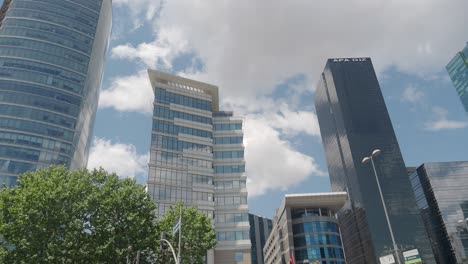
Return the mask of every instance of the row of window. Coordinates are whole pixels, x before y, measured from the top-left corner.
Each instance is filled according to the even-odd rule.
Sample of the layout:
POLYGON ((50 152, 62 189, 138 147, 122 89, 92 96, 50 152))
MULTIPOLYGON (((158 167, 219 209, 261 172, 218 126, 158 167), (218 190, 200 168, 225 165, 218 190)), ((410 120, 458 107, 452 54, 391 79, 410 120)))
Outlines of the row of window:
MULTIPOLYGON (((295 250, 295 257, 296 261, 310 260, 308 261, 310 261, 318 259, 344 259, 344 255, 342 250, 341 248, 331 247, 322 247, 320 248, 308 248, 297 250, 295 250)), ((345 263, 343 262, 334 262, 337 263, 345 263)), ((331 262, 326 262, 327 264, 331 262)))
POLYGON ((75 96, 67 93, 63 93, 54 89, 50 89, 45 87, 39 86, 30 85, 18 82, 8 81, 2 81, 2 85, 0 87, 0 91, 3 90, 18 92, 27 93, 34 95, 37 95, 64 102, 74 105, 79 107, 81 104, 81 100, 79 96, 75 96))
POLYGON ((15 129, 44 135, 61 139, 69 141, 73 140, 73 132, 68 130, 44 124, 38 124, 40 123, 25 120, 21 120, 8 118, 0 118, 0 127, 10 129, 15 129))
MULTIPOLYGON (((173 209, 173 205, 171 204, 158 203, 158 212, 159 216, 163 216, 164 215, 169 211, 173 209)), ((198 213, 199 212, 207 216, 209 219, 213 219, 213 212, 212 210, 208 210, 198 209, 198 213)), ((192 204, 185 204, 185 206, 189 206, 192 204)))
POLYGON ((214 126, 214 130, 217 131, 234 130, 242 130, 242 123, 230 123, 226 124, 215 124, 214 126))
POLYGON ((216 223, 235 223, 244 222, 248 221, 248 214, 244 213, 221 213, 215 215, 215 219, 216 223))
POLYGON ((294 245, 295 247, 323 245, 332 245, 341 246, 341 242, 340 235, 338 234, 305 234, 307 235, 301 234, 303 235, 295 236, 294 239, 294 245))
POLYGON ((32 171, 45 167, 45 166, 38 165, 33 163, 24 162, 16 161, 8 159, 4 160, 0 159, 0 173, 1 173, 22 174, 28 171, 32 171))
POLYGON ((36 60, 44 62, 67 68, 68 69, 73 70, 82 74, 87 74, 87 65, 82 64, 66 58, 63 56, 58 56, 54 54, 32 49, 19 47, 11 47, 3 46, 0 50, 0 56, 7 56, 19 58, 25 58, 33 60, 36 60))
POLYGON ((173 187, 163 186, 155 186, 152 194, 155 200, 163 200, 176 202, 177 201, 183 201, 186 203, 190 203, 198 201, 208 201, 213 202, 213 194, 205 192, 195 192, 190 189, 173 187))
POLYGON ((159 148, 161 148, 171 150, 181 151, 186 150, 193 150, 203 152, 212 153, 212 147, 210 146, 195 143, 183 141, 181 141, 175 138, 152 134, 152 146, 159 148))
POLYGON ((41 20, 45 22, 49 22, 60 25, 65 26, 92 37, 94 37, 95 33, 95 29, 91 27, 76 22, 69 18, 46 13, 41 11, 26 9, 16 9, 10 8, 7 15, 10 17, 18 17, 34 19, 41 20))
POLYGON ((232 180, 230 181, 216 181, 214 185, 215 185, 215 189, 233 189, 246 188, 246 181, 244 180, 232 180))
POLYGON ((47 3, 53 3, 57 5, 62 6, 65 8, 68 8, 72 10, 77 9, 80 5, 88 8, 89 9, 84 9, 79 7, 85 11, 88 10, 88 12, 99 12, 93 10, 99 10, 101 6, 102 0, 87 0, 73 1, 65 0, 67 1, 59 0, 52 0, 54 1, 48 0, 31 0, 33 1, 47 3), (71 3, 76 3, 72 6, 71 3), (67 2, 71 2, 68 5, 67 2))
POLYGON ((184 134, 200 137, 208 138, 212 139, 212 133, 208 131, 183 126, 175 125, 172 123, 155 119, 153 121, 153 131, 159 132, 162 133, 174 135, 178 135, 179 133, 184 134))
POLYGON ((247 231, 229 231, 225 232, 217 232, 217 240, 220 241, 228 241, 245 240, 249 240, 250 238, 249 232, 247 231))
POLYGON ((92 48, 89 44, 79 43, 71 39, 55 34, 47 32, 29 28, 16 27, 12 27, 8 26, 9 27, 4 27, 2 31, 2 35, 11 36, 18 36, 30 38, 37 39, 54 43, 64 46, 73 50, 77 50, 83 53, 87 54, 91 54, 92 48))
POLYGON ((3 115, 30 119, 61 126, 72 129, 74 129, 77 121, 73 118, 66 117, 62 115, 57 114, 46 111, 30 108, 12 105, 0 104, 0 115, 3 115))
POLYGON ((92 14, 92 12, 76 12, 79 10, 73 9, 71 10, 60 7, 56 5, 52 5, 49 3, 46 5, 42 3, 36 3, 33 1, 14 1, 10 7, 11 8, 17 8, 30 9, 48 13, 55 15, 72 19, 76 23, 80 23, 91 28, 96 29, 98 17, 95 16, 93 17, 88 16, 88 14, 92 14))
MULTIPOLYGON (((23 105, 31 106, 45 109, 69 115, 75 117, 79 115, 79 108, 73 105, 66 103, 61 102, 51 98, 35 96, 26 96, 22 93, 13 92, 5 91, 1 91, 1 89, 9 84, 1 81, 0 91, 0 101, 8 103, 13 103, 23 105)), ((39 91, 43 89, 36 89, 39 91)))
POLYGON ((224 197, 218 197, 215 199, 216 205, 222 206, 225 205, 243 205, 247 204, 247 197, 245 196, 228 196, 224 197))
POLYGON ((156 91, 156 101, 160 101, 160 102, 177 104, 194 108, 208 111, 212 111, 211 106, 211 102, 209 101, 191 97, 187 96, 181 95, 167 91, 166 89, 158 88, 156 91))
POLYGON ((0 158, 20 159, 29 161, 34 162, 50 164, 67 164, 70 158, 63 156, 59 155, 56 153, 47 152, 43 151, 28 149, 18 147, 6 146, 2 146, 0 149, 0 158))
POLYGON ((36 136, 23 134, 19 133, 9 132, 0 132, 0 142, 2 143, 20 145, 33 147, 37 148, 46 149, 53 151, 59 152, 64 154, 71 155, 73 151, 72 145, 61 142, 40 137, 36 136))
POLYGON ((38 62, 27 60, 20 60, 12 58, 0 58, 0 65, 4 67, 13 68, 23 69, 25 70, 39 72, 50 75, 53 75, 80 85, 83 85, 86 79, 84 75, 59 67, 46 64, 38 62))
POLYGON ((77 94, 81 94, 82 86, 78 84, 65 80, 57 78, 54 78, 54 76, 42 74, 42 73, 33 72, 24 70, 8 68, 0 67, 0 78, 17 79, 23 81, 28 81, 43 84, 43 85, 52 86, 57 88, 66 90, 77 94))
POLYGON ((155 180, 163 184, 167 184, 176 186, 189 185, 190 187, 191 183, 206 184, 213 185, 213 177, 194 174, 188 173, 186 171, 174 170, 158 168, 151 168, 152 174, 155 180))
POLYGON ((243 137, 241 136, 239 137, 215 137, 214 140, 215 144, 242 144, 243 142, 243 137))
POLYGON ((244 151, 242 150, 240 151, 214 151, 214 158, 217 159, 239 159, 244 158, 244 151))
POLYGON ((151 153, 151 158, 150 162, 157 165, 161 166, 165 166, 180 167, 186 168, 190 166, 202 168, 212 168, 212 161, 192 158, 185 157, 181 154, 171 152, 159 151, 155 151, 151 153))
POLYGON ((0 46, 7 46, 20 47, 26 49, 34 50, 53 54, 60 57, 69 59, 73 61, 77 62, 83 65, 87 65, 89 61, 89 56, 84 55, 81 53, 72 50, 68 48, 66 48, 41 41, 28 39, 24 38, 14 37, 7 37, 4 34, 0 40, 0 46))
POLYGON ((309 222, 298 224, 294 224, 293 226, 293 230, 294 234, 309 233, 331 232, 339 233, 339 229, 337 224, 336 223, 320 221, 316 221, 318 222, 309 222))
POLYGON ((317 216, 332 216, 333 214, 331 210, 326 208, 299 208, 301 209, 296 209, 292 211, 292 218, 294 219, 306 217, 317 216))
POLYGON ((214 166, 214 169, 215 173, 220 173, 218 174, 227 173, 241 173, 245 172, 245 165, 225 165, 221 166, 214 166))
POLYGON ((154 116, 168 119, 172 119, 177 118, 200 123, 208 124, 212 124, 212 119, 207 117, 192 114, 188 114, 188 113, 171 110, 167 107, 157 106, 155 106, 154 111, 154 116))
POLYGON ((73 41, 80 45, 89 46, 91 47, 93 42, 93 38, 89 36, 71 30, 58 25, 47 23, 40 23, 40 22, 21 19, 15 18, 6 18, 2 24, 6 26, 12 26, 23 27, 31 29, 35 29, 57 35, 63 38, 68 38, 73 41))

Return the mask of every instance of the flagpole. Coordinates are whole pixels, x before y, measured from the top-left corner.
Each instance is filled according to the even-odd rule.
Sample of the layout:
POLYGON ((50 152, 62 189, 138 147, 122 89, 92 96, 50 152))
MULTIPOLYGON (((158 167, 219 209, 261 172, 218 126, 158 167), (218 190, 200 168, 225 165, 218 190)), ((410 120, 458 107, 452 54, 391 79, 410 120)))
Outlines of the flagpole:
POLYGON ((180 205, 180 209, 179 224, 180 222, 179 227, 179 235, 178 252, 178 264, 181 264, 181 241, 182 225, 182 205, 180 205))

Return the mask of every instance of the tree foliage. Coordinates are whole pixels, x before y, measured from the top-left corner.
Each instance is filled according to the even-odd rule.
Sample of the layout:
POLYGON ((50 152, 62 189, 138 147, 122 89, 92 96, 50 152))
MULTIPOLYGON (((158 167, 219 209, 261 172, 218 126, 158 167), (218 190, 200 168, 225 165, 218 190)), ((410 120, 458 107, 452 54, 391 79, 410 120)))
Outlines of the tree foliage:
MULTIPOLYGON (((175 248, 176 252, 178 247, 178 233, 172 236, 172 229, 178 220, 180 213, 180 209, 182 206, 182 232, 181 255, 182 263, 186 263, 203 264, 203 258, 209 249, 213 249, 216 244, 216 236, 211 219, 204 214, 200 212, 195 208, 191 207, 187 208, 183 207, 183 204, 179 203, 166 213, 163 218, 159 223, 159 230, 168 234, 168 239, 175 248)), ((170 252, 166 250, 165 255, 164 263, 174 263, 170 252)))
POLYGON ((49 169, 26 173, 18 178, 18 186, 11 188, 5 188, 0 191, 0 233, 6 243, 1 246, 0 255, 1 263, 127 263, 127 258, 134 260, 139 249, 145 257, 151 255, 158 250, 158 226, 155 212, 156 206, 147 194, 143 186, 137 184, 131 179, 120 179, 114 174, 110 174, 101 169, 92 171, 83 170, 77 171, 69 171, 64 167, 50 167, 49 169))

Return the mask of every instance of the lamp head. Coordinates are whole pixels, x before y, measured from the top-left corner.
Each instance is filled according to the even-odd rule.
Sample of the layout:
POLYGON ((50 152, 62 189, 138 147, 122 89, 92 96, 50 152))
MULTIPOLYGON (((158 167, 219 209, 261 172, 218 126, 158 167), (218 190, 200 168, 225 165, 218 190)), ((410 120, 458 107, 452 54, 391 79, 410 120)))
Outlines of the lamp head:
POLYGON ((375 149, 372 153, 372 157, 375 157, 381 154, 381 150, 377 149, 375 149))
POLYGON ((370 157, 365 157, 362 161, 363 165, 364 164, 368 163, 371 159, 370 157))

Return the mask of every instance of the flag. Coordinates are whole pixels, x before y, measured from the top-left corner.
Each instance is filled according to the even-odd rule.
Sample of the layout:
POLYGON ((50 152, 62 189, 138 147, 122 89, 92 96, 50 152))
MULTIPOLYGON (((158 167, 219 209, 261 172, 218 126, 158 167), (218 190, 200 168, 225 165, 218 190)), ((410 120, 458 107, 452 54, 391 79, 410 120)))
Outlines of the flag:
POLYGON ((174 235, 179 231, 181 223, 181 218, 180 216, 177 222, 174 226, 172 232, 173 236, 174 235))
POLYGON ((294 264, 294 259, 292 253, 290 256, 290 260, 289 264, 294 264))

